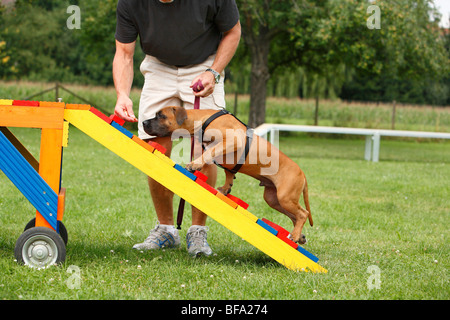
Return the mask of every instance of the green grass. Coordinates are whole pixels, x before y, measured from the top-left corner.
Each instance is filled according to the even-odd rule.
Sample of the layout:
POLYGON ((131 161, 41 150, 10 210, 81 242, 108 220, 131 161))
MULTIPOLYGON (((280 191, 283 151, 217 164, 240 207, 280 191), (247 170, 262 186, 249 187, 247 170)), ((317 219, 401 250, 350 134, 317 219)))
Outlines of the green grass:
MULTIPOLYGON (((449 223, 450 205, 449 166, 450 152, 449 143, 382 140, 379 164, 363 161, 364 140, 318 139, 303 135, 281 137, 281 149, 298 163, 307 174, 314 227, 305 226, 304 231, 308 239, 305 248, 320 258, 319 263, 329 270, 327 274, 296 273, 285 268, 211 219, 207 221, 210 228, 208 240, 215 254, 208 258, 193 259, 188 256, 184 243, 180 249, 141 253, 131 249, 132 245, 145 239, 156 220, 144 174, 139 171, 76 129, 71 127, 68 146, 64 151, 62 187, 67 188, 66 212, 63 220, 69 234, 66 262, 62 266, 37 270, 18 265, 14 260, 14 246, 25 225, 34 215, 34 209, 4 175, 0 172, 0 299, 14 300, 51 299, 255 299, 289 300, 310 299, 449 299, 449 223), (381 269, 381 289, 368 290, 367 283, 370 275, 366 270, 373 264, 381 269), (80 289, 70 289, 66 283, 72 278, 67 271, 70 265, 79 266, 81 273, 80 289)), ((232 193, 250 203, 249 210, 260 218, 264 217, 290 229, 291 224, 288 218, 268 208, 262 197, 262 190, 257 181, 239 174, 232 193)), ((13 129, 21 141, 37 156, 39 145, 39 129, 13 129)), ((191 212, 187 209, 181 237, 185 236, 191 212)))
MULTIPOLYGON (((305 248, 320 258, 319 263, 329 270, 327 274, 296 273, 288 270, 211 219, 207 221, 210 228, 208 240, 215 254, 208 258, 192 259, 187 254, 184 243, 181 249, 141 253, 131 249, 134 243, 144 240, 157 221, 150 198, 145 175, 76 129, 71 127, 68 147, 64 151, 62 186, 67 188, 66 212, 63 221, 69 233, 66 262, 61 266, 37 270, 18 265, 14 260, 14 246, 26 223, 33 218, 35 210, 5 176, 0 172, 0 299, 13 300, 54 299, 270 299, 274 300, 325 299, 449 299, 449 241, 450 192, 449 177, 450 143, 443 141, 419 141, 408 139, 381 139, 380 163, 364 162, 364 139, 293 134, 281 136, 281 149, 299 164, 307 174, 314 227, 305 226, 304 231, 308 239, 305 248), (369 277, 368 266, 377 265, 381 271, 381 289, 368 290, 367 283, 369 277), (67 271, 71 265, 78 266, 82 275, 79 289, 70 289, 68 284, 73 277, 67 271)), ((390 129, 392 105, 351 104, 335 101, 320 101, 319 125, 328 125, 390 129)), ((397 106, 396 129, 450 132, 450 112, 445 108, 397 106)), ((314 101, 290 99, 269 98, 267 104, 267 122, 303 124, 313 124, 314 101)), ((260 218, 264 217, 290 230, 291 224, 288 218, 270 209, 262 198, 262 190, 257 181, 239 174, 232 192, 250 204, 249 210, 260 218)), ((115 105, 115 90, 111 88, 67 85, 69 89, 88 99, 107 112, 112 113, 115 105)), ((0 83, 0 98, 20 99, 53 86, 45 83, 0 83)), ((39 153, 39 129, 12 129, 36 157, 39 153)), ((247 121, 249 97, 240 95, 236 113, 242 120, 247 121)), ((81 103, 63 90, 59 95, 67 103, 81 103)), ((131 96, 137 111, 140 91, 133 88, 131 96)), ((185 236, 191 212, 187 209, 181 237, 185 236)), ((54 99, 54 91, 35 99, 50 101, 54 99)), ((233 110, 234 96, 228 96, 228 109, 233 110)), ((220 174, 218 183, 223 182, 224 175, 220 174)))

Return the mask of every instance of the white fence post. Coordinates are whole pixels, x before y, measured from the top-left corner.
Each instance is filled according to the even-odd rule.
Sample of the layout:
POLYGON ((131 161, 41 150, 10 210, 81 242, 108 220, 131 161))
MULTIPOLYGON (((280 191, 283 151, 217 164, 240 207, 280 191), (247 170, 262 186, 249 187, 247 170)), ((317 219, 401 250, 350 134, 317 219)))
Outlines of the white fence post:
POLYGON ((372 161, 374 162, 378 162, 379 160, 380 141, 380 133, 377 131, 376 131, 373 136, 373 144, 372 161))
POLYGON ((276 147, 279 148, 279 130, 274 128, 273 127, 270 131, 270 143, 276 147))
POLYGON ((372 157, 372 144, 373 136, 366 136, 365 151, 365 160, 370 161, 372 157))

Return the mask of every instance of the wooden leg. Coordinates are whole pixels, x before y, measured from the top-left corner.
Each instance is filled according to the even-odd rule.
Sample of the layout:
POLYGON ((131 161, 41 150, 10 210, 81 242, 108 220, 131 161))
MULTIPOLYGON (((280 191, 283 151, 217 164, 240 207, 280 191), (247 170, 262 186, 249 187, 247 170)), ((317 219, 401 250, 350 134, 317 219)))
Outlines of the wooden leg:
MULTIPOLYGON (((41 136, 40 159, 39 174, 56 193, 60 195, 61 167, 62 169, 62 149, 63 129, 42 129, 41 136)), ((45 219, 39 212, 36 212, 36 222, 35 226, 37 227, 41 226, 51 228, 50 224, 45 219)), ((53 219, 57 219, 56 213, 53 219)), ((62 217, 62 213, 58 214, 63 218, 62 217)))

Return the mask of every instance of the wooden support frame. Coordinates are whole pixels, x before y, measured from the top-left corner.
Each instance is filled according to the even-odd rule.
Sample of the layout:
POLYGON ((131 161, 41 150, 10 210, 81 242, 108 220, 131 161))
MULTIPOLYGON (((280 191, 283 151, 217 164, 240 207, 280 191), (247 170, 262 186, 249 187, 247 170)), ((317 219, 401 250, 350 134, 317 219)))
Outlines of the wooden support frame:
MULTIPOLYGON (((63 129, 49 129, 43 128, 41 134, 40 160, 39 175, 43 178, 56 194, 60 194, 60 186, 62 167, 62 157, 63 153, 62 149, 63 137, 63 129)), ((36 214, 36 227, 42 226, 43 227, 51 227, 45 218, 37 211, 36 214)), ((62 212, 58 215, 62 218, 62 212)))
MULTIPOLYGON (((49 102, 22 103, 18 100, 0 100, 0 127, 3 133, 14 146, 39 174, 39 175, 58 196, 58 200, 65 201, 65 192, 61 192, 62 152, 65 135, 63 130, 67 130, 67 125, 64 125, 64 116, 65 104, 49 102), (7 127, 41 128, 40 158, 38 162, 11 132, 7 127)), ((57 230, 48 222, 46 217, 36 210, 36 227, 45 227, 57 230)), ((64 211, 64 203, 58 205, 58 212, 56 213, 58 220, 62 219, 64 211)))
POLYGON ((55 129, 63 129, 63 124, 64 108, 46 107, 13 106, 8 106, 0 105, 0 126, 9 127, 21 127, 55 129))

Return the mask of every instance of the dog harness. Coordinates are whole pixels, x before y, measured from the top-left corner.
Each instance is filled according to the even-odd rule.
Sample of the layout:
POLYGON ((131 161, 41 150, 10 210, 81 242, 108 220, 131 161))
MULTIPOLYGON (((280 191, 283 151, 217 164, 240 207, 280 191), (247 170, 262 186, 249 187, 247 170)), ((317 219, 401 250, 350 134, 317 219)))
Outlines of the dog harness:
MULTIPOLYGON (((235 174, 237 173, 245 162, 248 155, 253 138, 253 134, 254 130, 250 128, 244 123, 231 113, 224 109, 223 109, 211 115, 203 124, 202 127, 202 132, 201 138, 203 138, 205 133, 206 128, 216 119, 224 115, 231 115, 242 124, 246 127, 246 140, 245 149, 235 167, 231 169, 226 168, 214 161, 215 164, 223 169, 235 174)), ((204 141, 199 141, 202 142, 204 141)))

